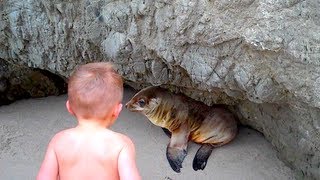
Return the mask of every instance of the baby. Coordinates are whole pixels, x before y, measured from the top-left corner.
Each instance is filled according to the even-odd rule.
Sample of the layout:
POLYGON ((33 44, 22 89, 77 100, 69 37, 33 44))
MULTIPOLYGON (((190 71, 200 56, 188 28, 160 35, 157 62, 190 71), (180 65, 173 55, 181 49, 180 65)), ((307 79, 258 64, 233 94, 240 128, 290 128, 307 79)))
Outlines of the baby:
POLYGON ((66 103, 66 107, 70 114, 74 115, 77 119, 78 123, 76 127, 61 131, 54 136, 49 144, 45 157, 38 174, 37 180, 48 179, 78 179, 95 179, 131 179, 129 180, 141 179, 135 161, 135 149, 134 145, 130 139, 124 135, 112 131, 108 129, 116 120, 122 108, 121 102, 123 95, 123 82, 121 77, 113 68, 112 64, 104 62, 99 63, 91 63, 83 65, 76 69, 69 79, 68 86, 68 99, 66 103))

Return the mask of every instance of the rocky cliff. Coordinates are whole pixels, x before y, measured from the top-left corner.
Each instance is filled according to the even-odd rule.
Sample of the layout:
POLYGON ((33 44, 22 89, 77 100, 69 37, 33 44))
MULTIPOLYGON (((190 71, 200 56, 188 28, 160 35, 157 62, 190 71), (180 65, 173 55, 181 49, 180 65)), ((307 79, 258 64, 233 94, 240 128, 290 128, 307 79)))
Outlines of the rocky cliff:
POLYGON ((207 104, 222 103, 233 105, 242 122, 260 130, 278 150, 281 157, 296 170, 298 177, 309 178, 320 178, 320 10, 319 0, 239 0, 235 1, 223 0, 93 0, 40 0, 0 0, 0 57, 2 61, 26 67, 43 69, 67 78, 76 65, 94 61, 113 61, 128 84, 137 88, 149 85, 161 85, 175 91, 180 91, 207 104))

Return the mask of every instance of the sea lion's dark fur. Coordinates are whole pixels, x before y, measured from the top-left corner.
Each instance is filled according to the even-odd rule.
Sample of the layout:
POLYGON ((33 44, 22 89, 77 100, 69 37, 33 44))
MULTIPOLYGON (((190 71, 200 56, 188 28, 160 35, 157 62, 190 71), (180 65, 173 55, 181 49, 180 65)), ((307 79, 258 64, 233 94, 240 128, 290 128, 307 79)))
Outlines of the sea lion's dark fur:
POLYGON ((223 145, 231 141, 237 135, 237 124, 233 115, 227 109, 220 105, 217 105, 209 107, 201 102, 194 100, 182 94, 175 94, 159 87, 148 87, 137 93, 126 105, 129 110, 135 112, 139 112, 145 115, 153 124, 169 130, 172 134, 171 140, 167 149, 167 157, 171 166, 176 172, 180 172, 180 168, 182 167, 182 162, 186 154, 188 140, 191 140, 197 143, 204 144, 198 151, 194 159, 193 166, 194 170, 204 169, 204 168, 213 148, 219 146, 223 145))

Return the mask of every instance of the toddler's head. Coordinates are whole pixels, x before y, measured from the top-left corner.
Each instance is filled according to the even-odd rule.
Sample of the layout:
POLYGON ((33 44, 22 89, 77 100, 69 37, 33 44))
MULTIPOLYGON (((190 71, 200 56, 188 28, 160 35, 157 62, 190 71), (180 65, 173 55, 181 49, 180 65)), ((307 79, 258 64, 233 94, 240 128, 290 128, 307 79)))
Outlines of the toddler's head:
POLYGON ((68 84, 68 99, 69 107, 73 113, 77 118, 90 119, 104 119, 109 116, 112 112, 114 107, 119 105, 121 103, 123 95, 123 81, 121 77, 114 69, 111 63, 105 62, 98 62, 96 63, 91 63, 79 66, 72 74, 69 79, 68 84))

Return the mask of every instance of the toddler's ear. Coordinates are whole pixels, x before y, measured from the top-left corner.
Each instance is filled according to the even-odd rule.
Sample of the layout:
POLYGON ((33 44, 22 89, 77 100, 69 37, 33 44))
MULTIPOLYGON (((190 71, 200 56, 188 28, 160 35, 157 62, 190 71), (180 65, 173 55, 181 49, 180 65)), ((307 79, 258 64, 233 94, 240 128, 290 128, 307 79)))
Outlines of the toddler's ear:
POLYGON ((112 116, 115 118, 117 118, 119 115, 122 109, 122 105, 123 106, 120 102, 119 104, 115 106, 113 112, 112 116))
POLYGON ((71 108, 69 101, 70 100, 67 100, 66 105, 66 107, 68 111, 71 115, 75 115, 71 108))

